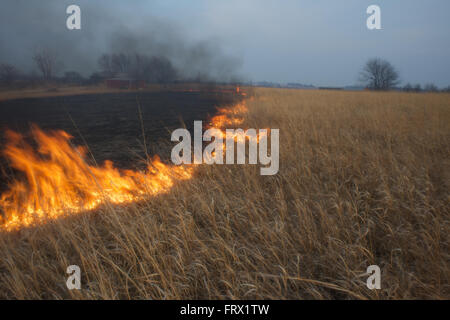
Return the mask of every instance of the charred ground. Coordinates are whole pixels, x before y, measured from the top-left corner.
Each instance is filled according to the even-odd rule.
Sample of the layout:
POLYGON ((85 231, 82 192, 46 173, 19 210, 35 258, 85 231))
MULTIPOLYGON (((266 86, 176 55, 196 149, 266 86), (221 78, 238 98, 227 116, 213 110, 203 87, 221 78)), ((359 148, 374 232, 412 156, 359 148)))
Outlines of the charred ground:
MULTIPOLYGON (((146 152, 150 155, 159 154, 164 161, 170 158, 170 139, 171 131, 180 127, 185 127, 191 131, 194 120, 206 120, 216 111, 216 107, 231 104, 236 100, 236 96, 230 93, 204 92, 126 92, 122 93, 111 93, 9 100, 0 102, 0 149, 6 141, 5 132, 9 129, 25 135, 29 134, 31 126, 36 125, 45 131, 52 130, 64 130, 74 137, 72 141, 74 145, 88 146, 90 158, 89 160, 100 164, 106 160, 112 160, 117 167, 133 169, 145 166, 146 152), (144 145, 142 123, 144 128, 146 147, 144 145)), ((6 159, 0 154, 0 191, 4 190, 10 178, 17 174, 9 166, 6 159)))

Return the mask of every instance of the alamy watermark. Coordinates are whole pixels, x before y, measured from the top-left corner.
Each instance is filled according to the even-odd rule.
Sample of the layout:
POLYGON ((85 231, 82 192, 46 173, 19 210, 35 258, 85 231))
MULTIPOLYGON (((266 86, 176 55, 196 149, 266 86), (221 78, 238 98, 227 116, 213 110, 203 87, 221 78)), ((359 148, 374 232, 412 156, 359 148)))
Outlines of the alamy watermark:
POLYGON ((381 28, 381 8, 377 5, 372 5, 368 7, 366 12, 370 15, 367 20, 367 28, 370 30, 380 30, 381 28))
POLYGON ((67 7, 66 12, 69 16, 66 21, 66 23, 67 29, 72 30, 80 30, 81 28, 81 8, 77 5, 71 5, 67 7))
MULTIPOLYGON (((67 7, 66 12, 69 15, 66 21, 66 26, 68 30, 81 30, 81 8, 77 5, 71 5, 67 7)), ((366 25, 369 30, 381 30, 381 10, 380 6, 376 5, 371 5, 367 8, 366 13, 370 15, 367 20, 366 25)))
POLYGON ((66 272, 69 276, 66 282, 66 285, 69 290, 75 290, 73 289, 80 290, 81 288, 81 271, 79 266, 77 265, 70 265, 69 267, 68 265, 66 272))
POLYGON ((377 289, 377 290, 381 289, 381 270, 379 266, 377 265, 371 265, 367 268, 367 272, 366 275, 369 275, 366 282, 367 288, 371 290, 377 289))
POLYGON ((216 128, 210 128, 203 133, 202 121, 194 121, 194 138, 192 142, 191 133, 186 129, 181 128, 174 131, 171 136, 171 140, 179 143, 172 149, 171 156, 172 162, 177 165, 186 164, 200 164, 204 163, 209 164, 246 164, 247 144, 248 146, 248 164, 255 165, 260 164, 267 167, 260 168, 260 175, 275 175, 279 169, 279 129, 258 129, 258 133, 256 129, 227 129, 223 131, 216 128), (203 151, 203 142, 211 142, 206 146, 203 151), (270 152, 269 154, 268 136, 270 135, 270 152), (194 151, 192 154, 192 144, 194 151))

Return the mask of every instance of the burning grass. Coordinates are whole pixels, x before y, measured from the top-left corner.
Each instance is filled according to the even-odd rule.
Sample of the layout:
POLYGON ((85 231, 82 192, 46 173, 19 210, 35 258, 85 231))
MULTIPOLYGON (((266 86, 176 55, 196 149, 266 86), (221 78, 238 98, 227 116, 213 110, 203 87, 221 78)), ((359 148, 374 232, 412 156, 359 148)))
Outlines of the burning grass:
POLYGON ((93 210, 106 203, 115 204, 122 204, 138 201, 145 197, 151 196, 169 191, 176 181, 190 179, 192 175, 193 167, 177 167, 164 164, 157 156, 148 162, 147 170, 143 172, 128 170, 120 170, 114 167, 113 163, 107 160, 102 167, 97 167, 87 164, 86 149, 81 147, 73 147, 70 143, 71 137, 64 131, 45 133, 37 127, 33 127, 32 132, 38 146, 37 151, 24 141, 24 137, 14 132, 8 132, 9 140, 4 152, 11 162, 13 167, 24 174, 25 180, 16 180, 10 185, 10 189, 0 196, 0 206, 3 217, 0 221, 0 228, 10 231, 47 222, 50 219, 54 219, 73 214, 93 210))
POLYGON ((127 204, 101 206, 90 214, 81 214, 37 227, 0 235, 0 298, 191 299, 207 298, 290 299, 356 298, 361 299, 450 298, 449 233, 450 96, 443 94, 425 94, 305 91, 258 89, 254 99, 247 102, 248 109, 243 126, 257 128, 280 128, 280 172, 274 176, 260 176, 257 167, 244 165, 198 166, 192 179, 176 182, 168 192, 127 204), (66 267, 72 264, 80 265, 82 272, 82 291, 68 291, 65 287, 66 267), (371 264, 379 265, 382 271, 381 290, 371 291, 365 286, 366 276, 361 276, 371 264))
MULTIPOLYGON (((118 170, 111 161, 105 161, 104 165, 100 167, 89 165, 87 161, 87 149, 83 147, 76 147, 71 145, 70 141, 72 137, 64 131, 45 133, 38 126, 33 126, 31 131, 37 145, 36 149, 26 142, 22 135, 11 131, 7 131, 7 141, 4 152, 12 167, 23 173, 24 179, 16 179, 10 185, 10 189, 0 196, 0 230, 13 231, 26 227, 35 226, 56 219, 82 212, 91 211, 106 203, 112 205, 136 202, 148 197, 168 192, 177 181, 191 179, 194 171, 194 166, 177 166, 164 164, 158 156, 148 160, 147 171, 118 170)), ((230 108, 219 108, 218 113, 210 120, 210 125, 217 129, 239 124, 243 122, 242 116, 248 111, 243 101, 230 108)))

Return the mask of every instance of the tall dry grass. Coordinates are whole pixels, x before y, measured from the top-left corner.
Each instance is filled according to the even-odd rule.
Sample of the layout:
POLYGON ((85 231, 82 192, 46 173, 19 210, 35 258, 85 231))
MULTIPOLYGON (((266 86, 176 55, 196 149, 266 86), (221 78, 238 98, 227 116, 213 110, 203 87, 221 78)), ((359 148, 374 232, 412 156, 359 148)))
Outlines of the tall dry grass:
POLYGON ((168 194, 129 206, 107 207, 96 212, 65 219, 38 228, 22 230, 18 234, 0 234, 0 298, 55 299, 239 299, 365 299, 450 298, 449 232, 450 136, 450 96, 446 94, 424 94, 306 91, 258 89, 248 105, 250 110, 245 124, 250 128, 280 128, 280 172, 274 176, 260 176, 258 166, 201 166, 193 180, 180 183, 168 194), (65 286, 67 265, 78 264, 82 271, 82 290, 68 291, 65 286), (374 263, 382 269, 381 290, 370 291, 366 286, 366 267, 374 263))

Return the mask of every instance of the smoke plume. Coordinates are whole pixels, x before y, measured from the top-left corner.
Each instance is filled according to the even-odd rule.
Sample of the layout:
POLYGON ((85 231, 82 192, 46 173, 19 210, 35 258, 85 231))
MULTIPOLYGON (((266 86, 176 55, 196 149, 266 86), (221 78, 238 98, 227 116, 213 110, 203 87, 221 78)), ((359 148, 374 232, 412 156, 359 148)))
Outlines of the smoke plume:
POLYGON ((34 52, 42 48, 50 50, 58 57, 60 65, 59 71, 76 71, 86 76, 99 70, 98 60, 102 54, 138 54, 150 57, 162 57, 172 63, 180 78, 225 81, 236 81, 239 77, 238 71, 242 64, 240 59, 226 53, 219 39, 193 39, 186 30, 187 27, 176 21, 158 18, 152 15, 151 2, 145 5, 146 10, 142 10, 143 5, 134 6, 134 2, 124 1, 48 0, 38 1, 16 0, 2 0, 2 7, 0 11, 0 62, 13 65, 23 72, 37 71, 32 57, 34 52), (66 25, 66 8, 72 4, 80 5, 83 25, 81 30, 67 30, 66 25))

